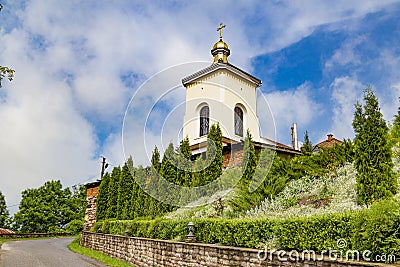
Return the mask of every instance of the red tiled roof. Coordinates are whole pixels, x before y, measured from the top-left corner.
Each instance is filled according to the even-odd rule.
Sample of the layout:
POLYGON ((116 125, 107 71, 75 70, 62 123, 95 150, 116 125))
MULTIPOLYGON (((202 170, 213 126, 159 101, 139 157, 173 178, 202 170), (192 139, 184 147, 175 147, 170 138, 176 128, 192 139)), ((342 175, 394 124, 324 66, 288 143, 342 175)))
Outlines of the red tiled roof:
POLYGON ((320 148, 327 147, 331 147, 335 145, 335 144, 342 145, 343 143, 344 142, 332 137, 330 140, 325 140, 321 142, 314 146, 314 150, 316 147, 320 148))
POLYGON ((10 234, 15 233, 13 231, 8 229, 0 228, 0 234, 10 234))

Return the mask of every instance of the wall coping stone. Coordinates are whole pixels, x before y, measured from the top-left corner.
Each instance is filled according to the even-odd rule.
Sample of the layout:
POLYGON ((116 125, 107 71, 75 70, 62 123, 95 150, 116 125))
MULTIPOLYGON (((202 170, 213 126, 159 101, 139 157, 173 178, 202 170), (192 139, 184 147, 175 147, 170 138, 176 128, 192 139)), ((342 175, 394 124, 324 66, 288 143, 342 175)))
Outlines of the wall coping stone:
MULTIPOLYGON (((104 237, 109 237, 117 239, 130 239, 140 241, 157 243, 160 247, 160 244, 168 244, 173 245, 181 251, 182 247, 195 249, 200 250, 210 249, 212 253, 218 253, 221 251, 231 251, 252 254, 256 254, 261 250, 257 249, 239 247, 225 246, 216 244, 196 243, 188 243, 179 241, 167 240, 155 239, 140 237, 135 237, 129 236, 108 234, 100 233, 96 233, 88 231, 82 231, 81 241, 83 235, 93 235, 104 239, 104 237)), ((400 267, 399 263, 392 264, 388 264, 377 262, 351 261, 353 260, 333 260, 328 257, 324 257, 324 261, 302 260, 296 262, 299 263, 304 263, 306 267, 309 265, 305 262, 314 263, 316 264, 314 266, 368 266, 382 267, 385 266, 393 266, 400 267)), ((273 253, 274 258, 278 256, 277 252, 273 253)), ((320 254, 316 254, 317 257, 320 258, 320 254)), ((287 262, 293 263, 293 261, 288 260, 287 262)), ((124 247, 127 246, 120 244, 124 247)), ((220 258, 223 258, 222 254, 220 258)))

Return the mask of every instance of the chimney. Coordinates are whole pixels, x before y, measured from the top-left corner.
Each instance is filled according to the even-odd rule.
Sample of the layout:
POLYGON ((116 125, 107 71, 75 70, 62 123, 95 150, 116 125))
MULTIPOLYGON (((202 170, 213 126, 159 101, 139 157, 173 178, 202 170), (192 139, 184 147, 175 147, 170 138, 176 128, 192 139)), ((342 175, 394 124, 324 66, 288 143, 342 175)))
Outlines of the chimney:
POLYGON ((295 150, 299 150, 298 139, 297 124, 295 123, 293 123, 291 128, 291 132, 292 148, 295 150))
POLYGON ((327 135, 328 139, 326 140, 331 141, 332 141, 333 137, 333 134, 329 134, 327 135))

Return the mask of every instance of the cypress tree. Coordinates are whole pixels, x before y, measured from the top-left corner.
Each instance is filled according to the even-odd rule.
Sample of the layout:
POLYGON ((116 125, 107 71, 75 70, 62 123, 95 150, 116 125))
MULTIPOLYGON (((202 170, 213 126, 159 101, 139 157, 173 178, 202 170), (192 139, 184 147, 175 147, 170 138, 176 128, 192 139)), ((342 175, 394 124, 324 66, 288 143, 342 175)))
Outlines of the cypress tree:
POLYGON ((207 184, 215 180, 222 175, 223 156, 222 151, 223 146, 222 141, 222 133, 220 127, 218 123, 211 125, 210 130, 207 137, 207 141, 206 162, 207 167, 204 171, 204 179, 205 180, 201 181, 201 185, 207 184))
POLYGON ((163 158, 161 164, 160 173, 163 178, 168 181, 172 183, 176 183, 177 181, 177 165, 176 155, 174 151, 174 147, 171 141, 168 146, 164 153, 163 158))
POLYGON ((121 169, 120 176, 118 193, 117 212, 117 219, 129 219, 130 214, 131 200, 131 196, 133 188, 133 183, 134 183, 132 175, 128 166, 130 160, 131 161, 133 167, 133 162, 131 156, 121 169))
POLYGON ((5 198, 1 191, 0 192, 0 228, 8 228, 9 226, 9 211, 8 211, 6 203, 5 198))
POLYGON ((193 171, 191 175, 191 179, 190 186, 193 187, 197 187, 201 185, 203 176, 204 176, 204 166, 203 161, 201 157, 197 157, 193 167, 193 171))
POLYGON ((159 181, 158 182, 158 193, 160 197, 160 212, 163 213, 172 210, 171 206, 162 201, 167 201, 169 204, 175 198, 180 197, 172 194, 173 190, 173 184, 177 184, 177 157, 175 153, 174 147, 172 143, 170 143, 166 150, 165 150, 161 164, 159 181))
POLYGON ((257 157, 256 157, 254 145, 251 134, 249 130, 247 130, 247 133, 244 142, 244 147, 242 165, 242 182, 244 185, 248 185, 254 174, 257 164, 257 157))
POLYGON ((143 190, 142 186, 144 186, 146 182, 146 169, 145 169, 141 166, 139 166, 139 167, 135 169, 135 182, 133 183, 133 187, 132 192, 130 196, 130 204, 131 208, 130 219, 141 217, 145 215, 147 215, 148 211, 146 203, 146 199, 147 193, 143 190))
MULTIPOLYGON (((390 132, 390 141, 392 146, 393 146, 400 143, 400 108, 399 106, 397 114, 394 116, 394 120, 393 125, 390 132)), ((399 99, 400 101, 400 98, 399 99)))
POLYGON ((159 172, 161 167, 160 158, 160 154, 158 149, 156 145, 152 153, 151 164, 154 169, 158 172, 159 172))
POLYGON ((191 153, 189 141, 188 137, 186 136, 181 142, 179 149, 178 166, 178 185, 186 186, 190 186, 192 164, 191 159, 191 153))
POLYGON ((359 203, 368 205, 379 199, 389 197, 396 193, 397 189, 397 183, 393 168, 391 149, 388 139, 388 128, 380 110, 378 100, 370 87, 364 90, 364 107, 359 102, 354 106, 356 108, 353 121, 353 127, 356 134, 354 141, 354 148, 355 158, 354 162, 358 173, 357 178, 357 195, 359 203))
POLYGON ((96 210, 96 219, 98 220, 102 220, 106 218, 106 213, 108 208, 109 188, 110 178, 110 174, 107 172, 104 176, 102 180, 99 188, 99 192, 97 197, 96 210))
POLYGON ((304 136, 304 140, 303 145, 301 148, 301 151, 303 155, 311 155, 313 150, 313 147, 308 135, 308 131, 306 131, 304 136))
POLYGON ((118 167, 114 167, 112 172, 111 175, 109 185, 108 205, 106 213, 106 218, 116 218, 117 214, 118 193, 119 187, 120 174, 121 172, 119 165, 118 167))
POLYGON ((160 154, 158 149, 156 145, 152 153, 151 164, 150 173, 149 171, 150 180, 147 189, 147 191, 149 195, 147 196, 148 200, 148 215, 154 218, 159 212, 158 202, 156 198, 155 197, 157 196, 158 192, 159 176, 159 172, 161 167, 160 160, 160 154))

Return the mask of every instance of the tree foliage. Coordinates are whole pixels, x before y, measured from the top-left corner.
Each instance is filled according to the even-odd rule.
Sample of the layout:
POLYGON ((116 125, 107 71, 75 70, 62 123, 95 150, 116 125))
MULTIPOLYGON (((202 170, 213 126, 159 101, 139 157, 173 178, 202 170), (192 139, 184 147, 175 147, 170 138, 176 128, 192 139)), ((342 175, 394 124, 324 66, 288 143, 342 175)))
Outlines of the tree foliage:
POLYGON ((96 219, 99 220, 105 219, 107 216, 108 203, 109 193, 110 180, 111 180, 110 174, 107 172, 103 177, 100 184, 99 188, 99 192, 97 197, 96 210, 96 219))
MULTIPOLYGON (((11 81, 12 81, 14 77, 15 70, 12 69, 8 67, 4 66, 0 66, 0 89, 2 86, 2 81, 6 76, 10 82, 11 81)), ((1 11, 3 7, 0 3, 0 11, 1 11)))
POLYGON ((380 110, 378 100, 370 87, 364 90, 364 106, 357 102, 353 122, 353 127, 356 134, 354 141, 355 165, 358 173, 357 180, 357 190, 358 200, 360 204, 370 204, 375 201, 382 198, 386 198, 396 193, 397 189, 397 183, 393 168, 391 149, 388 139, 388 128, 380 110))
POLYGON ((215 124, 212 124, 209 131, 207 138, 206 164, 206 169, 205 167, 203 179, 201 182, 201 186, 207 184, 215 180, 222 175, 223 156, 222 151, 223 147, 222 140, 222 132, 220 128, 219 123, 215 124))
POLYGON ((2 80, 7 77, 9 81, 12 81, 14 77, 15 70, 12 69, 8 67, 2 66, 0 66, 0 89, 2 86, 2 80))
POLYGON ((178 150, 178 159, 177 180, 177 184, 183 186, 189 186, 191 181, 192 166, 191 157, 191 153, 189 141, 188 137, 186 136, 181 142, 181 143, 178 150))
POLYGON ((13 229, 17 231, 26 232, 37 232, 39 233, 59 231, 65 228, 69 222, 75 219, 81 219, 84 217, 84 213, 86 206, 85 191, 84 187, 74 187, 72 192, 69 188, 63 189, 60 181, 51 180, 47 182, 42 186, 36 189, 27 189, 22 192, 22 199, 19 206, 19 210, 14 216, 13 229))
POLYGON ((10 222, 9 211, 8 211, 6 203, 5 198, 1 191, 0 192, 0 228, 9 228, 10 225, 9 224, 10 222))
POLYGON ((156 145, 152 153, 151 164, 154 169, 158 172, 159 172, 161 167, 160 158, 160 154, 158 149, 156 145))
POLYGON ((308 131, 306 131, 304 136, 304 140, 303 145, 301 148, 301 153, 302 151, 303 155, 311 155, 313 150, 313 147, 308 135, 308 131))
POLYGON ((257 158, 255 153, 254 142, 253 142, 251 134, 249 130, 247 130, 247 133, 244 142, 242 165, 242 173, 243 171, 242 179, 242 183, 246 185, 249 185, 249 183, 256 169, 257 163, 257 158))
MULTIPOLYGON (((390 130, 390 145, 392 146, 400 144, 400 107, 399 105, 397 114, 394 117, 394 121, 392 126, 390 130)), ((398 156, 397 154, 396 156, 398 156)), ((399 99, 400 101, 400 98, 399 99)))
POLYGON ((161 164, 160 173, 161 176, 167 181, 171 183, 177 183, 177 165, 178 165, 176 156, 173 144, 170 142, 167 148, 164 153, 161 164))
POLYGON ((116 218, 117 216, 117 210, 118 196, 119 186, 120 176, 121 170, 119 166, 118 167, 114 167, 112 172, 111 175, 109 187, 108 192, 108 205, 106 213, 106 217, 109 218, 116 218))
POLYGON ((133 162, 131 157, 130 157, 122 168, 120 174, 119 184, 118 191, 117 210, 117 214, 116 218, 119 219, 127 219, 130 217, 131 209, 131 197, 132 189, 134 184, 134 180, 129 167, 128 168, 129 163, 132 167, 133 166, 133 162))

